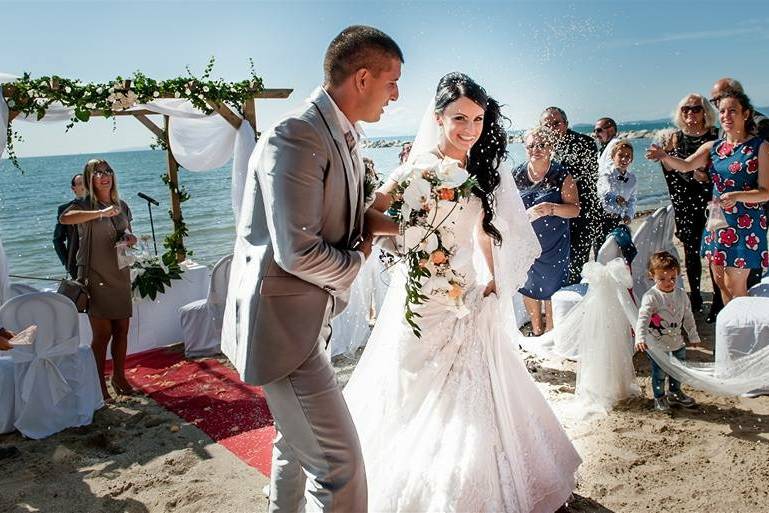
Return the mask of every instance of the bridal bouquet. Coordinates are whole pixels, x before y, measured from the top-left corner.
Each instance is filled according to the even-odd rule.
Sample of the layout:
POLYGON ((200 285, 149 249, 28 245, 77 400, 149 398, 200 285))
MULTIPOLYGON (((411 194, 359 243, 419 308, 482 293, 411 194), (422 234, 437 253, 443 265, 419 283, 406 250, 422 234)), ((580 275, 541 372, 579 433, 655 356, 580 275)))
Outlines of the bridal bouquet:
POLYGON ((392 193, 394 200, 388 213, 399 225, 403 243, 401 257, 407 268, 405 318, 417 337, 421 337, 421 331, 416 319, 420 314, 413 308, 429 300, 436 300, 460 317, 467 313, 463 300, 465 284, 464 277, 452 268, 451 260, 458 247, 453 230, 454 220, 461 210, 459 202, 470 196, 473 188, 477 186, 477 181, 461 166, 459 161, 449 158, 442 159, 430 154, 418 158, 398 171, 396 180, 398 184, 392 193))

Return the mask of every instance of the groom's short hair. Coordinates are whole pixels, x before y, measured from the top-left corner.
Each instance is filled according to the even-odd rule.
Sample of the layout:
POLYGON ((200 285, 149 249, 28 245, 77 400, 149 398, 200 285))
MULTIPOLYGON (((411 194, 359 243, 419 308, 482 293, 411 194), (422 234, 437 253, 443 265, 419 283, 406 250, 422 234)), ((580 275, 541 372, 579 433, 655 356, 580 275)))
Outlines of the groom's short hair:
POLYGON ((385 33, 373 27, 361 25, 355 25, 346 28, 331 41, 325 55, 324 62, 325 85, 338 86, 348 77, 362 68, 367 68, 377 75, 389 65, 388 59, 398 58, 400 62, 404 62, 403 54, 397 43, 385 33))

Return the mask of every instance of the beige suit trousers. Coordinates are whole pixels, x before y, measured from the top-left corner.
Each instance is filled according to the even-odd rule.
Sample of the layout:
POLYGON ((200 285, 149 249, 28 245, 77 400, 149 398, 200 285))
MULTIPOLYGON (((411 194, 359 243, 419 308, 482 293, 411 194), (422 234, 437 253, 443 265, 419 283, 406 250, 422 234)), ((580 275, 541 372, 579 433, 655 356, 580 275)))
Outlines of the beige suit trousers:
POLYGON ((305 510, 339 513, 365 513, 367 509, 367 493, 365 473, 359 440, 350 414, 325 349, 331 332, 330 321, 333 299, 329 298, 323 326, 315 348, 304 362, 286 377, 262 386, 265 396, 275 421, 277 435, 274 441, 270 493, 269 513, 297 513, 305 510))

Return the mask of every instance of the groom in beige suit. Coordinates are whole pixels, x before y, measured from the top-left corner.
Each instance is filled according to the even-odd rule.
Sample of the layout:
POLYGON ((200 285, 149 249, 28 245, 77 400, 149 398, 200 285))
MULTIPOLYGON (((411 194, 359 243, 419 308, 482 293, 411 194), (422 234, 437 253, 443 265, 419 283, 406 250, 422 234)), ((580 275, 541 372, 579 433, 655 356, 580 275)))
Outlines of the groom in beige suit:
POLYGON ((282 120, 262 135, 250 161, 231 272, 222 348, 247 383, 262 385, 278 431, 274 445, 269 512, 299 512, 305 508, 327 512, 364 513, 367 508, 366 478, 357 434, 325 350, 330 334, 330 319, 345 307, 348 290, 371 250, 371 239, 364 231, 364 173, 357 122, 378 122, 385 105, 398 99, 398 85, 403 57, 398 45, 382 31, 366 26, 351 26, 341 32, 328 46, 324 61, 324 85, 313 92, 306 106, 282 120))

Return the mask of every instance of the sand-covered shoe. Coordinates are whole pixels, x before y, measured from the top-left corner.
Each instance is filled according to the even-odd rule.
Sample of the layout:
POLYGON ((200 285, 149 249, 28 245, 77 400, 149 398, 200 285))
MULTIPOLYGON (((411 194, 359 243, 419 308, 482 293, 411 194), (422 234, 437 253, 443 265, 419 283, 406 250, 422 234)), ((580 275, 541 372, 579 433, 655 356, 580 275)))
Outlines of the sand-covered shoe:
POLYGON ((688 396, 682 392, 671 392, 667 394, 667 400, 668 404, 672 406, 693 407, 695 403, 694 399, 688 396))
POLYGON ((668 404, 666 397, 662 396, 664 397, 656 398, 654 400, 654 409, 658 411, 665 412, 669 411, 670 410, 670 406, 668 404))

